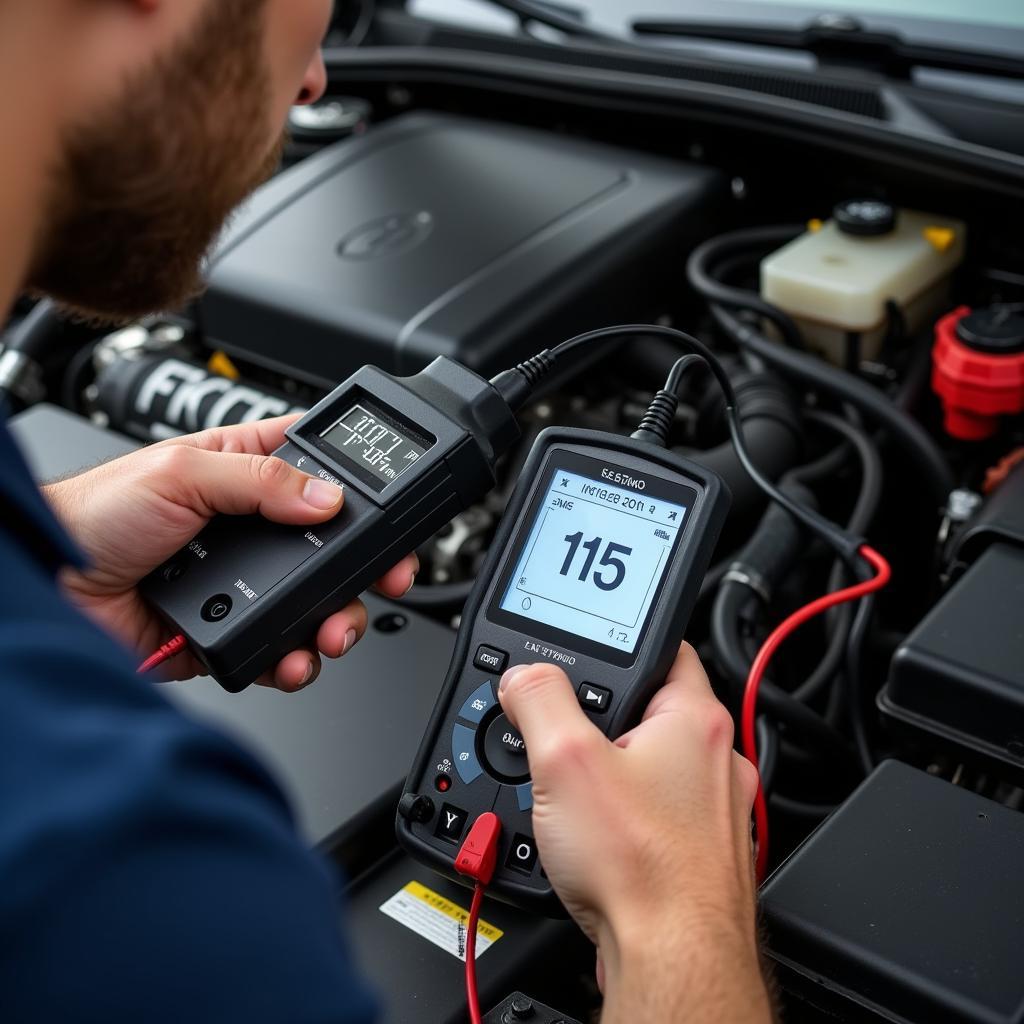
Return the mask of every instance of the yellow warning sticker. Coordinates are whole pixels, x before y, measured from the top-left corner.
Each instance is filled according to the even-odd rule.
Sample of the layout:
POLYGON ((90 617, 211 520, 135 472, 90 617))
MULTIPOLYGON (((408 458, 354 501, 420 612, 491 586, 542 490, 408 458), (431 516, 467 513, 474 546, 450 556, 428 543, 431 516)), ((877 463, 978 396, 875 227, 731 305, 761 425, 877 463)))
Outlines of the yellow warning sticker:
MULTIPOLYGON (((411 881, 379 907, 382 912, 461 960, 465 961, 466 926, 469 916, 468 910, 418 882, 411 881)), ((502 936, 503 931, 480 919, 477 930, 476 959, 502 936)))

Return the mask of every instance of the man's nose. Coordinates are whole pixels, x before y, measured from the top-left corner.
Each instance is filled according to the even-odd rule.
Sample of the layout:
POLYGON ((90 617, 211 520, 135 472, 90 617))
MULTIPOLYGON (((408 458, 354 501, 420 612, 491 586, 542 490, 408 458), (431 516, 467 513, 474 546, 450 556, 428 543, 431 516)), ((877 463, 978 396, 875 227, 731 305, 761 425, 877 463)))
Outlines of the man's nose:
POLYGON ((301 88, 296 101, 296 105, 306 105, 314 103, 324 95, 327 85, 327 74, 321 50, 317 50, 316 55, 308 67, 303 79, 301 88))

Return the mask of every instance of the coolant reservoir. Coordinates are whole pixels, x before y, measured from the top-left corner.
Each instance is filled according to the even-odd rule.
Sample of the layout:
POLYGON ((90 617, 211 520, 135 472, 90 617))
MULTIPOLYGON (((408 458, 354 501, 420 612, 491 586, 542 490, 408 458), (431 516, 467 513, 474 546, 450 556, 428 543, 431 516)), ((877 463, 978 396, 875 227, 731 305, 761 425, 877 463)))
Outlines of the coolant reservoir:
POLYGON ((822 225, 812 221, 808 231, 761 261, 761 296, 795 318, 807 341, 808 347, 841 366, 852 356, 857 359, 876 359, 889 325, 888 301, 895 301, 902 311, 908 330, 914 331, 946 309, 948 279, 964 257, 965 225, 961 221, 907 209, 898 210, 878 200, 852 200, 837 205, 833 218, 822 225))

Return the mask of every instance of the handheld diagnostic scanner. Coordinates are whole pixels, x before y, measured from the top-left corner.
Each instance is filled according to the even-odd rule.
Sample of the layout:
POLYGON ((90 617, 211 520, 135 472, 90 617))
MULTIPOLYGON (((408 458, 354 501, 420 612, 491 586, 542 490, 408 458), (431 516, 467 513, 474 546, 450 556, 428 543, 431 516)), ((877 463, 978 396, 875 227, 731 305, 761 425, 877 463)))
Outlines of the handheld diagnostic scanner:
POLYGON ((464 835, 481 812, 492 811, 502 820, 501 846, 490 890, 508 901, 545 913, 559 914, 560 905, 538 859, 531 821, 532 789, 524 740, 501 710, 496 691, 501 673, 511 665, 549 661, 567 672, 584 712, 611 738, 635 725, 652 694, 663 681, 681 641, 731 500, 716 475, 664 448, 640 440, 596 431, 552 428, 538 436, 463 614, 452 663, 401 801, 396 830, 401 844, 419 859, 455 879, 454 861, 464 835))

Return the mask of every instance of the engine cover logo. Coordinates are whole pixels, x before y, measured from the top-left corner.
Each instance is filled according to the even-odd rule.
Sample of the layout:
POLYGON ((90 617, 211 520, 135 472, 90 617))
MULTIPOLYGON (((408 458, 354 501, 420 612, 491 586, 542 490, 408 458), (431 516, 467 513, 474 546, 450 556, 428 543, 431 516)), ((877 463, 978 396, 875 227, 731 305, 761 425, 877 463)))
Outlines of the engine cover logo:
POLYGON ((422 243, 431 233, 435 224, 433 215, 426 210, 412 213, 398 213, 376 218, 352 231, 339 242, 337 249, 339 255, 343 258, 354 260, 367 260, 407 251, 422 243))

